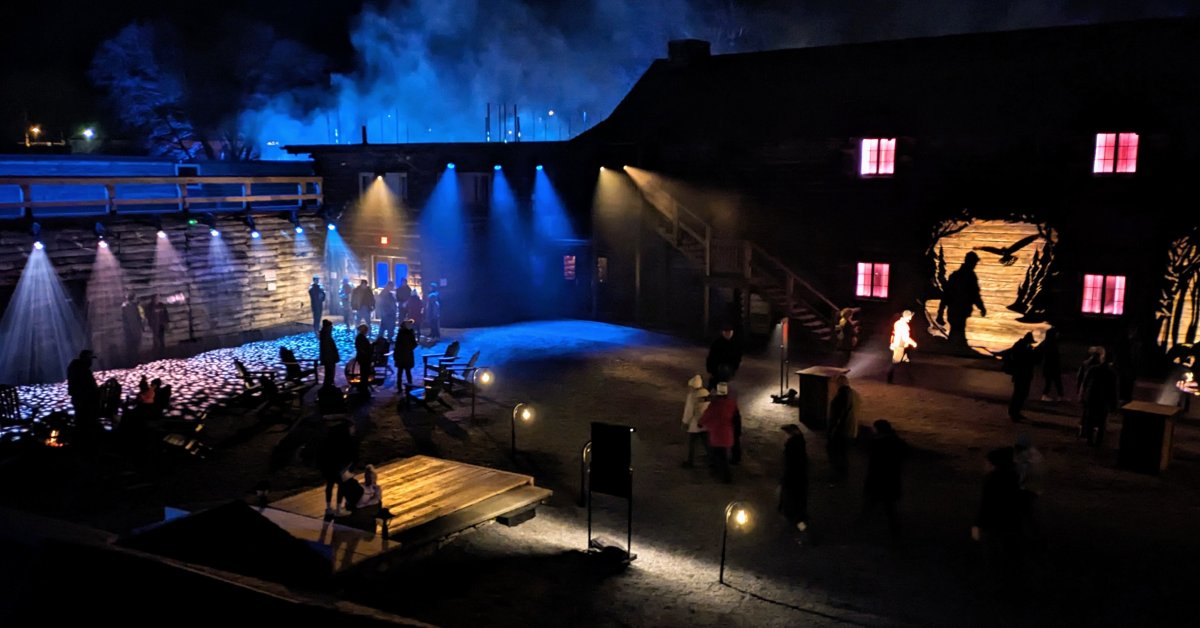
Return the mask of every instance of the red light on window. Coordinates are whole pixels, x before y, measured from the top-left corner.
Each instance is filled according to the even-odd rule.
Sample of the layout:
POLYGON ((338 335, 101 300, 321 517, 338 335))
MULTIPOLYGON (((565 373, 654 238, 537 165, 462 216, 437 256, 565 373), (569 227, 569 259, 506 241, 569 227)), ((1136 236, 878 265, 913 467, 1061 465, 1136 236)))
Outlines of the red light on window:
POLYGON ((865 263, 861 262, 857 264, 856 287, 855 293, 857 297, 885 299, 888 297, 888 289, 890 269, 890 265, 883 263, 865 263))
POLYGON ((386 246, 388 245, 390 241, 388 236, 381 236, 379 240, 380 245, 382 246, 386 246))
POLYGON ((1093 166, 1093 173, 1132 173, 1136 172, 1139 137, 1137 133, 1097 133, 1093 166))
POLYGON ((896 138, 866 138, 861 141, 860 170, 860 175, 868 176, 889 175, 894 174, 895 160, 895 152, 896 138))
POLYGON ((1123 314, 1123 304, 1125 293, 1125 276, 1084 275, 1083 295, 1080 309, 1085 313, 1102 314, 1117 316, 1123 314))

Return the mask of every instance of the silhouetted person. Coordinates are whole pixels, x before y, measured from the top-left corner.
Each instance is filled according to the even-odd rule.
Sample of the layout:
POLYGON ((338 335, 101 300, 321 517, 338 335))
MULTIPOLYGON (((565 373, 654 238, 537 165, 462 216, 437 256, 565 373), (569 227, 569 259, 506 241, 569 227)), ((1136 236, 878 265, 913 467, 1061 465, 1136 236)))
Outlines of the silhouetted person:
POLYGON ((310 298, 310 305, 312 313, 314 332, 319 332, 320 328, 320 324, 324 309, 324 304, 327 297, 326 292, 320 283, 319 277, 314 276, 311 284, 308 290, 308 294, 310 298))
POLYGON ((153 335, 153 349, 156 357, 162 357, 165 350, 165 336, 169 323, 169 315, 165 304, 158 300, 157 295, 153 295, 151 299, 150 307, 147 313, 147 317, 150 328, 153 335))
POLYGON ((965 333, 967 319, 971 316, 974 307, 978 307, 981 316, 986 317, 986 308, 983 303, 979 284, 975 269, 979 261, 978 255, 972 251, 966 254, 963 264, 948 277, 936 319, 939 325, 945 322, 944 314, 948 314, 949 325, 948 340, 952 343, 964 347, 967 343, 965 333))
POLYGON ((375 296, 366 279, 362 279, 357 287, 354 288, 351 294, 351 305, 355 312, 356 324, 370 326, 372 312, 375 308, 375 296))
POLYGON ((409 386, 412 386, 412 370, 415 365, 414 351, 418 344, 415 332, 412 327, 413 321, 406 318, 402 323, 397 335, 393 358, 397 371, 397 389, 403 391, 401 377, 402 376, 409 386))
POLYGON ((404 315, 403 310, 408 300, 412 293, 412 289, 407 285, 407 277, 398 281, 394 294, 399 310, 399 315, 403 318, 404 315))
POLYGON ((712 390, 717 382, 729 382, 738 370, 742 357, 742 350, 740 339, 735 336, 734 326, 732 322, 726 322, 722 327, 719 334, 712 343, 706 359, 706 369, 710 376, 708 389, 712 390))
POLYGON ((382 288, 376 300, 376 309, 380 322, 380 335, 390 341, 395 336, 395 330, 397 314, 397 304, 391 282, 387 282, 382 288))
POLYGON ((436 284, 430 284, 429 292, 427 293, 425 307, 426 320, 430 330, 429 337, 434 340, 440 339, 440 323, 441 309, 440 294, 436 284))
POLYGON ((69 363, 67 370, 68 393, 71 399, 75 414, 76 425, 85 439, 99 432, 98 414, 99 410, 99 388, 92 370, 92 363, 95 357, 91 350, 82 350, 77 357, 69 363))
POLYGON ((909 350, 917 348, 917 343, 912 337, 910 324, 914 314, 911 310, 905 310, 894 324, 890 339, 889 348, 891 352, 891 361, 886 377, 887 383, 891 384, 894 380, 894 373, 899 365, 910 362, 909 350))
POLYGON ((404 312, 405 318, 413 321, 412 328, 419 340, 421 332, 424 310, 424 303, 418 290, 412 290, 410 295, 404 306, 404 312))
POLYGON ((1044 338, 1036 350, 1040 354, 1042 365, 1042 374, 1044 383, 1041 401, 1060 401, 1063 395, 1061 356, 1058 341, 1058 329, 1053 327, 1046 331, 1044 338))
POLYGON ((370 381, 373 374, 373 361, 374 351, 373 344, 368 337, 369 327, 364 324, 360 324, 355 339, 355 358, 359 374, 358 391, 365 396, 370 396, 370 381))
POLYGON ((1013 389, 1008 409, 1009 418, 1014 422, 1021 421, 1025 419, 1022 413, 1023 406, 1028 397, 1038 357, 1036 351, 1033 347, 1034 342, 1032 333, 1027 333, 1019 339, 1008 349, 993 354, 1002 360, 1003 371, 1011 376, 1013 384, 1013 389))
POLYGON ((1080 436, 1086 439, 1089 445, 1098 447, 1102 443, 1105 433, 1108 415, 1117 408, 1119 392, 1117 372, 1107 360, 1106 351, 1101 347, 1090 347, 1089 358, 1080 369, 1079 382, 1079 398, 1083 407, 1080 436))
POLYGON ((1021 526, 1023 515, 1023 501, 1018 473, 1014 465, 1013 448, 1007 447, 988 452, 987 459, 991 468, 984 481, 979 510, 971 530, 972 539, 984 542, 989 565, 1007 579, 1014 578, 1019 561, 1021 526))
POLYGON ((339 304, 344 324, 348 330, 353 329, 352 321, 354 314, 354 309, 352 305, 353 288, 348 278, 344 277, 341 282, 338 295, 339 299, 339 304))
POLYGON ((848 451, 850 443, 857 432, 857 426, 854 420, 854 396, 847 377, 840 374, 836 381, 837 391, 830 405, 830 414, 827 426, 827 441, 826 446, 831 469, 831 483, 835 484, 844 480, 848 474, 848 451))
POLYGON ((870 452, 864 486, 863 520, 872 511, 881 506, 886 512, 893 543, 899 543, 902 535, 902 528, 898 510, 898 502, 902 493, 902 465, 907 452, 907 445, 896 433, 889 422, 885 420, 874 421, 875 434, 870 444, 870 452))
POLYGON ((140 304, 138 302, 134 293, 130 292, 121 306, 122 310, 122 324, 127 360, 128 364, 136 364, 140 355, 140 348, 142 336, 146 325, 140 304))
POLYGON ((336 367, 340 360, 340 354, 333 336, 333 323, 327 319, 322 321, 319 335, 319 356, 318 360, 324 369, 324 382, 326 386, 332 385, 335 379, 336 367))
POLYGON ((781 428, 789 435, 784 448, 784 461, 783 472, 780 483, 780 498, 779 509, 791 526, 802 533, 807 529, 809 517, 808 508, 809 479, 808 475, 808 458, 806 448, 806 441, 800 426, 788 423, 781 428))
POLYGON ((341 495, 334 502, 334 489, 342 482, 343 471, 349 468, 357 457, 357 449, 354 437, 354 424, 349 421, 342 421, 329 428, 321 444, 317 458, 317 465, 325 482, 325 497, 326 501, 325 518, 330 519, 337 515, 346 514, 340 507, 341 495))

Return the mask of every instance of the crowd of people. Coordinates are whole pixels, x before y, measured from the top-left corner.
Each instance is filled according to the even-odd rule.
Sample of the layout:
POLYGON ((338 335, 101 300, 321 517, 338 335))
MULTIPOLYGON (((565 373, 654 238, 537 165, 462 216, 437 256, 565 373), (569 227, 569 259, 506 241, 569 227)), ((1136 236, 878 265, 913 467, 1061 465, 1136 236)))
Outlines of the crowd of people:
MULTIPOLYGON (((329 311, 330 316, 341 316, 346 329, 353 330, 364 324, 370 326, 376 318, 379 322, 379 334, 390 342, 398 336, 397 324, 409 321, 411 328, 420 339, 423 330, 428 329, 427 339, 433 343, 440 339, 442 303, 438 284, 430 283, 423 298, 419 290, 409 286, 406 280, 398 281, 396 285, 389 281, 377 290, 372 290, 367 279, 360 279, 358 286, 353 286, 349 278, 343 277, 336 296, 329 311)), ((325 306, 330 297, 320 282, 320 277, 314 277, 308 291, 314 331, 320 333, 320 323, 325 313, 325 306)))

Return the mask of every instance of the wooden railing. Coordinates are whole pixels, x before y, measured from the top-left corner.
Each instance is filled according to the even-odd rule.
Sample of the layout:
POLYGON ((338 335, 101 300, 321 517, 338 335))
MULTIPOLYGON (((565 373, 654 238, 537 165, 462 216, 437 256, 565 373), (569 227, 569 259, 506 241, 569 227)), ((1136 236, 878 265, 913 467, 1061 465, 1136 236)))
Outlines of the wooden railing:
POLYGON ((773 277, 785 291, 786 304, 789 310, 798 304, 804 307, 828 322, 835 326, 840 308, 807 281, 800 277, 781 261, 768 253, 757 244, 746 241, 746 253, 747 277, 764 276, 773 277))
POLYGON ((670 226, 672 242, 678 246, 684 245, 686 239, 703 246, 705 274, 709 275, 712 271, 712 233, 710 225, 702 218, 688 209, 671 195, 653 183, 647 182, 639 187, 650 204, 666 218, 670 226))
POLYGON ((0 199, 7 188, 16 191, 17 200, 0 200, 0 214, 36 212, 40 209, 67 208, 95 208, 94 212, 117 213, 124 208, 133 208, 157 205, 182 212, 191 209, 230 211, 260 208, 282 209, 319 206, 323 201, 322 178, 313 176, 196 176, 192 177, 0 177, 0 199))

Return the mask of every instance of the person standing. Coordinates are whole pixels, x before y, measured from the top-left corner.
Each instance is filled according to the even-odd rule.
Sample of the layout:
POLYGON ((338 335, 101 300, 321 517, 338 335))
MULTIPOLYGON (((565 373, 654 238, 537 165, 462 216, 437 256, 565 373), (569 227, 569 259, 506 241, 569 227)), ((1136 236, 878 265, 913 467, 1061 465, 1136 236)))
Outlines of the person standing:
POLYGON ((393 357, 397 370, 397 390, 403 391, 402 374, 410 387, 412 386, 412 370, 415 365, 414 351, 418 344, 416 335, 412 328, 413 320, 405 319, 402 323, 397 335, 393 357))
POLYGON ((379 335, 391 341, 395 334, 395 330, 397 311, 397 305, 391 282, 387 282, 381 289, 380 293, 376 301, 376 308, 380 322, 380 326, 379 335))
POLYGON ((709 406, 700 417, 699 426, 707 430, 709 450, 712 455, 711 462, 715 467, 722 481, 726 483, 732 482, 732 475, 730 469, 730 451, 735 444, 734 427, 734 417, 739 412, 735 396, 730 395, 727 382, 716 383, 714 394, 709 399, 709 406))
POLYGON ((357 329, 358 333, 355 338, 355 358, 359 373, 358 390, 363 396, 370 397, 370 384, 373 373, 373 362, 374 350, 373 345, 368 336, 370 329, 367 324, 360 324, 357 329))
POLYGON ((135 293, 129 292, 122 306, 122 321, 127 359, 128 364, 133 365, 137 363, 140 356, 140 347, 142 336, 146 326, 145 318, 140 305, 137 301, 135 293))
POLYGON ((429 292, 427 294, 425 307, 426 317, 430 330, 429 335, 431 339, 436 340, 440 339, 440 320, 441 310, 440 293, 436 284, 430 284, 429 292))
POLYGON ((92 364, 95 357, 91 350, 82 350, 77 357, 69 363, 67 370, 68 393, 71 399, 77 425, 86 439, 99 431, 98 413, 99 409, 99 388, 92 370, 92 364))
POLYGON ((807 531, 809 517, 808 508, 808 458, 806 448, 806 440, 799 425, 788 424, 780 428, 789 435, 784 448, 784 469, 780 484, 780 498, 779 509, 790 525, 800 532, 807 531))
POLYGON ((357 449, 354 435, 355 429, 352 421, 341 421, 328 429, 322 442, 317 458, 317 465, 325 482, 325 497, 326 501, 325 520, 331 520, 336 516, 347 514, 341 507, 343 496, 339 493, 343 470, 349 469, 357 457, 357 449), (339 488, 336 502, 334 500, 334 487, 339 488))
POLYGON ((314 331, 319 333, 321 325, 321 320, 327 295, 320 283, 320 277, 314 276, 308 291, 313 319, 313 325, 314 331))
POLYGON ((830 485, 836 485, 848 477, 848 454, 849 444, 857 434, 857 423, 854 417, 854 395, 846 375, 839 375, 836 380, 837 391, 830 405, 830 415, 827 427, 827 442, 826 446, 831 469, 830 485))
POLYGON ((356 324, 370 326, 372 316, 372 312, 375 308, 375 296, 366 279, 361 279, 359 285, 353 289, 351 296, 351 305, 355 312, 356 324))
POLYGON ((1013 460, 1013 448, 1007 447, 991 451, 986 457, 991 467, 984 481, 979 511, 971 530, 971 538, 975 541, 984 543, 989 564, 1008 580, 1014 577, 1019 563, 1020 539, 1022 512, 1019 478, 1013 460))
POLYGON ((1026 419, 1022 413, 1023 406, 1028 397, 1037 361, 1037 355, 1033 346, 1034 341, 1031 333, 1027 333, 1008 349, 993 354, 1002 360, 1003 371, 1011 376, 1013 384, 1013 389, 1008 409, 1009 418, 1015 423, 1026 419))
POLYGON ((1042 375, 1044 382, 1041 401, 1054 402, 1060 401, 1063 396, 1063 388, 1061 374, 1061 358, 1058 341, 1058 330, 1054 326, 1046 331, 1042 342, 1038 347, 1042 363, 1042 375))
POLYGON ((345 326, 348 330, 353 329, 352 321, 354 310, 352 306, 353 292, 353 288, 348 278, 343 277, 339 290, 339 305, 345 326))
POLYGON ((412 327, 415 334, 419 339, 421 331, 424 309, 424 304, 422 298, 417 290, 413 290, 405 304, 405 318, 412 320, 412 327))
POLYGON ((682 425, 687 434, 687 459, 681 464, 685 468, 694 467, 695 451, 697 444, 702 448, 707 449, 705 429, 700 426, 700 419, 709 406, 707 399, 709 392, 703 386, 703 380, 701 376, 696 374, 687 382, 688 390, 682 417, 682 425))
POLYGON ((864 500, 862 518, 865 520, 867 514, 881 505, 887 514, 893 544, 900 544, 902 532, 898 508, 898 502, 902 493, 902 465, 907 453, 907 445, 894 430, 889 422, 885 420, 874 421, 875 435, 871 442, 867 471, 864 483, 864 500))
POLYGON ((158 300, 157 295, 152 295, 150 306, 147 317, 153 336, 153 348, 155 357, 162 358, 165 351, 165 336, 169 323, 169 315, 164 303, 158 300))
POLYGON ((399 314, 403 316, 403 310, 408 300, 412 293, 412 289, 407 285, 407 277, 398 279, 394 294, 397 305, 400 310, 399 314))
POLYGON ((1108 415, 1117 408, 1119 391, 1117 373, 1108 361, 1106 352, 1103 347, 1090 347, 1089 358, 1081 368, 1079 380, 1079 397, 1083 407, 1080 436, 1085 438, 1088 444, 1098 448, 1102 443, 1105 433, 1108 415))
POLYGON ((887 383, 892 384, 895 371, 900 364, 910 362, 908 351, 917 347, 916 341, 912 338, 910 324, 914 314, 911 310, 904 310, 898 320, 894 323, 889 346, 891 353, 891 363, 886 378, 887 383))
POLYGON ((735 337, 734 326, 732 322, 727 322, 722 325, 720 333, 714 340, 711 346, 706 359, 706 369, 710 376, 709 387, 713 388, 717 383, 730 381, 736 373, 742 358, 742 349, 740 343, 740 338, 735 337))
POLYGON ((332 385, 335 379, 336 367, 340 360, 340 354, 333 336, 333 324, 330 320, 326 319, 321 322, 319 337, 319 360, 324 370, 324 384, 328 386, 332 385))

